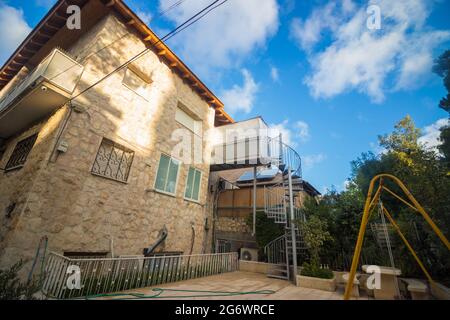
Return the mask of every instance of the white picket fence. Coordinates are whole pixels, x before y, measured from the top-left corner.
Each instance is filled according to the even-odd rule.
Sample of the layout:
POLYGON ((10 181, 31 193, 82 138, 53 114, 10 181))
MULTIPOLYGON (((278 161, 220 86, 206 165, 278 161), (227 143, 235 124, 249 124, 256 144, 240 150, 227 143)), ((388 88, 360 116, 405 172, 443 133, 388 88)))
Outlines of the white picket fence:
POLYGON ((228 253, 168 256, 112 258, 89 258, 73 259, 51 252, 47 258, 43 286, 43 293, 50 297, 61 299, 89 296, 105 293, 117 292, 167 283, 209 276, 238 270, 238 253, 228 253), (79 270, 79 285, 77 289, 76 270, 79 270))

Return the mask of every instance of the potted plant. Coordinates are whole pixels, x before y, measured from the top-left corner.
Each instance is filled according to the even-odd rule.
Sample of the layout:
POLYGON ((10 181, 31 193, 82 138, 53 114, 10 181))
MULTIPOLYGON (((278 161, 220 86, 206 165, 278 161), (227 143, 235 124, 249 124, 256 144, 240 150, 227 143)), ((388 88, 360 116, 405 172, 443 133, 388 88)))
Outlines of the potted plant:
POLYGON ((327 229, 327 223, 318 217, 313 215, 306 221, 297 221, 296 223, 300 231, 304 238, 304 241, 308 249, 310 257, 310 261, 303 264, 300 273, 297 277, 297 284, 302 287, 331 291, 336 291, 336 279, 331 269, 320 267, 320 251, 324 243, 324 242, 333 240, 327 229))

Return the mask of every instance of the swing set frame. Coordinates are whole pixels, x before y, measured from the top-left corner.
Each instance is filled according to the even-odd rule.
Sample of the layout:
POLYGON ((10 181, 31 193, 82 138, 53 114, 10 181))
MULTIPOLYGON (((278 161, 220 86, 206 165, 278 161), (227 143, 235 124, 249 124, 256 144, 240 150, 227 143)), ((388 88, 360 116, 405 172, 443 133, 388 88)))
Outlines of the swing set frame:
MULTIPOLYGON (((448 240, 424 209, 409 191, 400 179, 390 174, 379 174, 372 179, 370 183, 364 209, 358 236, 353 257, 348 281, 345 289, 344 300, 349 300, 351 295, 353 282, 355 277, 356 271, 358 265, 367 225, 373 210, 378 202, 383 191, 385 191, 399 200, 415 211, 421 214, 425 220, 430 226, 435 233, 450 251, 450 244, 448 240), (387 179, 391 180, 399 186, 410 201, 405 200, 387 187, 383 185, 383 179, 387 179), (374 187, 377 181, 379 181, 377 191, 373 194, 374 187)), ((388 219, 391 224, 397 232, 404 243, 424 273, 432 286, 434 282, 430 275, 412 247, 387 209, 381 203, 381 211, 388 219)))

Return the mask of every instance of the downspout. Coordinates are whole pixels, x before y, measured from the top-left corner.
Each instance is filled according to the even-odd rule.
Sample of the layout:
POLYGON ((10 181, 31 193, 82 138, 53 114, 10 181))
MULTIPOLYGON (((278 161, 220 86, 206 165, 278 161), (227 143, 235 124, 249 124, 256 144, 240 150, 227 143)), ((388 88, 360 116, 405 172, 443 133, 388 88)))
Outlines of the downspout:
POLYGON ((254 166, 253 171, 253 227, 252 236, 254 237, 256 234, 256 193, 257 195, 256 178, 257 168, 258 167, 254 166))

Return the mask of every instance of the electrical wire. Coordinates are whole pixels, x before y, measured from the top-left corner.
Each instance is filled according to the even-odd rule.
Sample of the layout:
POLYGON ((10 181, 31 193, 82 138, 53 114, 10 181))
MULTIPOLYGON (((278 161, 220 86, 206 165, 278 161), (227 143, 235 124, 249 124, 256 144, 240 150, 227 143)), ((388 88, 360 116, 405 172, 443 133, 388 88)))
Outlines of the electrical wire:
MULTIPOLYGON (((133 33, 128 31, 127 33, 119 37, 115 40, 94 52, 80 59, 81 63, 86 61, 95 55, 97 55, 104 50, 108 48, 127 37, 134 35, 133 33)), ((152 18, 152 21, 155 21, 167 14, 170 11, 174 9, 180 5, 187 0, 179 0, 179 1, 173 4, 162 12, 155 17, 157 18, 152 18)), ((49 81, 53 80, 54 79, 73 68, 77 65, 73 65, 50 78, 49 77, 49 81)), ((82 54, 90 50, 95 44, 95 42, 93 45, 86 49, 81 51, 78 55, 78 56, 82 56, 82 54)))
MULTIPOLYGON (((207 6, 188 19, 180 25, 168 33, 163 37, 153 44, 154 46, 165 41, 169 39, 175 35, 180 31, 185 30, 189 26, 198 21, 208 13, 222 5, 229 0, 215 0, 207 6), (219 5, 215 6, 218 2, 222 2, 219 5), (191 21, 196 20, 193 22, 191 21)), ((118 67, 82 91, 70 99, 69 101, 72 101, 82 95, 108 78, 117 72, 123 69, 146 54, 152 49, 146 48, 118 67)))

